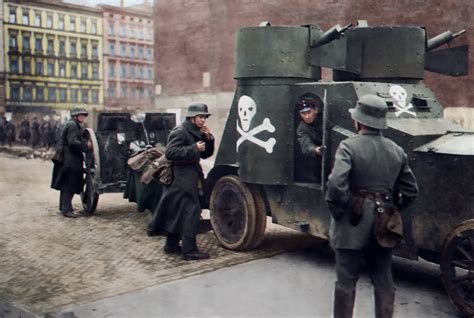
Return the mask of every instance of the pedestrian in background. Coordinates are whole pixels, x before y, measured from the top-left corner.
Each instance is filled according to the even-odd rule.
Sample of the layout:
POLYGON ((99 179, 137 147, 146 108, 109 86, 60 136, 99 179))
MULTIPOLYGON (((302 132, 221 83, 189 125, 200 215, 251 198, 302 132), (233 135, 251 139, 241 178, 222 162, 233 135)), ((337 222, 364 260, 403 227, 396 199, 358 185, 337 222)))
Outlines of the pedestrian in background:
POLYGON ((6 140, 10 148, 12 147, 12 143, 15 141, 16 135, 16 129, 14 124, 10 121, 6 121, 5 128, 5 138, 2 145, 3 147, 6 140))
POLYGON ((29 144, 30 139, 31 135, 30 128, 30 123, 27 116, 24 116, 24 118, 22 122, 20 124, 20 132, 19 136, 20 142, 27 144, 29 144))
POLYGON ((336 250, 336 268, 337 280, 335 284, 334 303, 334 317, 352 317, 356 286, 364 260, 374 287, 375 317, 393 317, 395 291, 391 269, 392 257, 392 248, 387 248, 379 234, 378 224, 382 214, 406 208, 418 194, 417 182, 408 164, 407 156, 403 149, 392 141, 382 136, 381 130, 387 128, 386 114, 387 106, 383 99, 374 95, 364 95, 359 100, 355 108, 349 110, 358 134, 341 142, 336 152, 334 166, 328 180, 326 198, 331 213, 330 236, 331 246, 336 250))
POLYGON ((59 209, 62 215, 66 217, 74 218, 77 216, 73 213, 72 202, 74 194, 78 194, 82 191, 84 179, 83 174, 83 164, 84 158, 83 153, 91 151, 92 147, 92 142, 83 138, 84 129, 83 124, 89 112, 82 108, 73 108, 71 111, 71 118, 64 128, 61 138, 61 143, 64 153, 64 159, 62 164, 55 164, 53 169, 52 188, 60 191, 59 209))
POLYGON ((185 121, 171 131, 166 147, 165 155, 167 159, 173 161, 173 181, 170 186, 164 187, 162 195, 148 228, 148 235, 154 235, 165 232, 167 236, 164 250, 166 254, 182 253, 184 260, 196 260, 209 258, 209 254, 198 250, 196 238, 201 212, 199 196, 203 194, 203 184, 204 176, 199 162, 201 158, 206 159, 214 153, 214 138, 209 129, 205 124, 206 120, 210 115, 207 105, 200 103, 195 103, 188 106, 185 121), (178 244, 182 240, 182 247, 178 244))
POLYGON ((49 149, 51 145, 52 141, 51 142, 52 136, 52 129, 49 115, 45 115, 43 119, 43 122, 40 127, 42 140, 43 144, 43 147, 46 147, 46 149, 49 149))
POLYGON ((0 119, 0 142, 2 145, 3 147, 6 137, 5 127, 6 125, 6 119, 3 115, 0 119))
POLYGON ((32 136, 32 148, 36 148, 39 144, 40 140, 40 126, 37 120, 37 118, 38 117, 34 116, 31 128, 32 136))

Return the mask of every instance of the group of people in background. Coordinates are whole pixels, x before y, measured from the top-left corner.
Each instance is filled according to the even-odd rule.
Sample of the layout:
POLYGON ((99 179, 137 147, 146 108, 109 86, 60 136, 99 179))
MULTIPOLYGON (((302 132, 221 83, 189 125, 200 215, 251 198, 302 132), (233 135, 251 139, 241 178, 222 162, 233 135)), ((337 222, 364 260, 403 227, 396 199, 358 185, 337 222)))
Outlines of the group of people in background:
POLYGON ((32 148, 44 147, 47 149, 58 146, 62 131, 64 128, 65 122, 59 122, 58 120, 52 119, 49 115, 45 115, 40 122, 36 116, 34 116, 31 123, 28 117, 26 115, 19 125, 18 129, 12 121, 3 116, 0 120, 0 143, 3 147, 6 143, 10 148, 14 142, 18 140, 18 142, 24 145, 31 145, 32 148))

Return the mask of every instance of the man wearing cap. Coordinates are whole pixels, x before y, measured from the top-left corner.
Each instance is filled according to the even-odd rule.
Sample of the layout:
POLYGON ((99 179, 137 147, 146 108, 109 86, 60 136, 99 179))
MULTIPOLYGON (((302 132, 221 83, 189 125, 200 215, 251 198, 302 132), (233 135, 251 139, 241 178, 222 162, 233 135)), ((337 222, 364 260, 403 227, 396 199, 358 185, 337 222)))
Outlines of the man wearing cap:
POLYGON ((170 186, 164 187, 162 195, 148 227, 148 234, 152 236, 164 232, 167 236, 164 252, 168 254, 182 254, 185 260, 196 260, 209 258, 209 254, 200 252, 196 243, 196 237, 201 211, 199 196, 203 190, 203 172, 199 163, 201 158, 205 159, 211 156, 214 150, 214 138, 209 129, 205 124, 206 120, 210 115, 207 105, 200 103, 194 103, 188 106, 185 121, 171 131, 166 147, 165 155, 167 159, 173 161, 173 181, 170 186), (182 247, 178 244, 182 239, 182 247))
POLYGON ((297 130, 297 136, 301 149, 301 150, 305 157, 303 164, 305 166, 302 170, 306 171, 305 172, 303 177, 308 180, 303 180, 301 181, 317 182, 319 183, 321 179, 321 157, 323 149, 322 145, 323 127, 323 122, 321 114, 322 106, 322 102, 316 95, 308 93, 302 96, 297 104, 297 109, 302 120, 299 124, 297 130))
POLYGON ((55 164, 53 169, 52 188, 60 191, 60 200, 59 207, 61 214, 65 217, 74 218, 77 216, 73 213, 72 202, 74 194, 78 194, 82 191, 83 185, 83 153, 91 151, 92 147, 92 141, 83 139, 83 124, 89 112, 82 108, 73 108, 70 114, 71 118, 66 124, 62 133, 60 142, 64 152, 64 160, 62 164, 55 164))
POLYGON ((392 249, 381 246, 374 235, 374 226, 375 214, 394 206, 402 210, 409 205, 418 194, 417 182, 408 164, 407 156, 403 149, 392 141, 382 136, 381 130, 387 128, 386 114, 387 106, 383 99, 374 95, 364 95, 359 99, 355 108, 349 110, 358 134, 341 142, 336 152, 334 166, 328 180, 326 198, 331 213, 330 242, 336 253, 336 266, 337 280, 335 284, 334 303, 334 317, 352 317, 356 284, 364 260, 374 287, 375 317, 393 317, 395 290, 391 271, 392 249))

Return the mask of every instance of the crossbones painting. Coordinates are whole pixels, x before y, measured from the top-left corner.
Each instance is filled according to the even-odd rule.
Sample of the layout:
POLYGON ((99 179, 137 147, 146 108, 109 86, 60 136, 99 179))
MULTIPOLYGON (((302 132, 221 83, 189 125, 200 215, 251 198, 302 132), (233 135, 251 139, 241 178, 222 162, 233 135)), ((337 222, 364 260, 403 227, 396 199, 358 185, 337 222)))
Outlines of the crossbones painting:
POLYGON ((410 102, 408 105, 406 104, 407 100, 407 93, 405 89, 401 86, 399 85, 391 85, 390 88, 389 92, 392 98, 393 98, 394 106, 396 109, 395 115, 398 117, 402 114, 405 113, 416 117, 417 116, 416 112, 412 111, 409 110, 413 108, 413 106, 410 102))
POLYGON ((248 141, 253 143, 265 149, 267 153, 273 153, 273 148, 276 143, 276 139, 272 137, 265 141, 262 140, 255 137, 259 132, 267 131, 271 133, 275 132, 275 127, 271 123, 270 118, 265 118, 261 124, 254 127, 250 129, 251 122, 257 111, 257 106, 254 100, 250 97, 246 95, 242 95, 239 99, 238 104, 238 112, 241 126, 239 126, 239 119, 236 124, 237 130, 240 135, 237 141, 236 146, 238 152, 239 147, 244 141, 248 141))

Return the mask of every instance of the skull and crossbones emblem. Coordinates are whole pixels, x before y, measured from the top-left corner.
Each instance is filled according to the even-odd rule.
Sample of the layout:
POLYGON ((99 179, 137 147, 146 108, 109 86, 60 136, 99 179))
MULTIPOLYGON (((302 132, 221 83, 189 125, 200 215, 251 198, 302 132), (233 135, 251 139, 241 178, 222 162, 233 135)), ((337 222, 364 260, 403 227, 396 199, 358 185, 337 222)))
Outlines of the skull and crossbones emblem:
POLYGON ((416 117, 416 112, 412 111, 409 110, 413 108, 413 106, 410 102, 408 105, 406 104, 407 100, 407 93, 405 89, 401 86, 399 85, 391 85, 390 88, 389 92, 394 102, 394 106, 396 109, 395 115, 398 117, 403 113, 406 113, 416 117))
POLYGON ((238 133, 241 135, 238 139, 236 144, 237 152, 239 147, 243 142, 247 140, 265 149, 267 153, 273 153, 273 148, 276 143, 276 139, 272 137, 265 141, 255 137, 259 132, 267 131, 271 133, 275 132, 275 128, 272 124, 269 118, 265 118, 261 124, 254 127, 250 130, 250 125, 253 118, 256 114, 257 110, 257 106, 254 100, 250 97, 246 95, 242 95, 239 99, 238 104, 238 111, 241 127, 239 125, 239 120, 237 120, 237 125, 236 125, 238 133))

